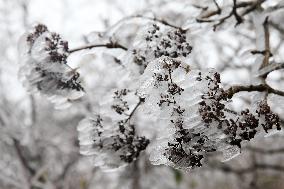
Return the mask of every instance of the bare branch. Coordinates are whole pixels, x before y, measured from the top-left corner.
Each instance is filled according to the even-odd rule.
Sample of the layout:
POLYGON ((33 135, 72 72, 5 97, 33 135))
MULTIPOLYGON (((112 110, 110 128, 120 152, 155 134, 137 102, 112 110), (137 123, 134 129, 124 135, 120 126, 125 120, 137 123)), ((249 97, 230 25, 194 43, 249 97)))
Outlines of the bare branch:
MULTIPOLYGON (((217 20, 217 23, 213 25, 213 29, 214 31, 216 30, 218 26, 222 25, 226 20, 233 16, 235 17, 236 21, 237 21, 235 27, 243 22, 243 16, 244 16, 257 9, 265 0, 259 0, 255 1, 243 2, 237 3, 237 1, 235 0, 233 0, 233 5, 232 10, 228 15, 218 19, 205 19, 216 15, 220 12, 216 11, 217 10, 209 12, 208 13, 204 15, 200 18, 197 18, 196 21, 200 23, 212 22, 216 22, 217 20), (238 14, 237 10, 240 8, 248 8, 240 14, 238 14)), ((220 10, 222 11, 221 7, 220 10)))
POLYGON ((243 22, 243 18, 237 13, 237 7, 236 0, 233 0, 233 4, 232 13, 234 16, 236 20, 237 21, 236 26, 242 23, 243 22))
POLYGON ((227 92, 229 98, 232 98, 234 94, 238 93, 239 92, 252 92, 256 91, 261 92, 273 93, 282 96, 284 96, 284 91, 277 90, 270 87, 269 85, 265 84, 260 84, 258 85, 248 85, 246 86, 238 85, 230 87, 226 92, 227 92))
POLYGON ((262 3, 266 1, 267 0, 258 0, 254 1, 251 5, 252 6, 249 6, 246 10, 241 13, 241 16, 244 16, 254 11, 255 10, 259 7, 260 7, 262 3))

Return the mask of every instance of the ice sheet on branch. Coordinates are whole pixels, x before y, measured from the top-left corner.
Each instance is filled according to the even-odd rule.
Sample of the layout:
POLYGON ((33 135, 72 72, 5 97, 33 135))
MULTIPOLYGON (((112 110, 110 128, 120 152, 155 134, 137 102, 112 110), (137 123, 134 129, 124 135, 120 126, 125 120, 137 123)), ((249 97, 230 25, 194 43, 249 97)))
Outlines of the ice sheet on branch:
POLYGON ((145 98, 144 108, 148 113, 157 115, 160 121, 161 132, 158 132, 157 140, 153 145, 151 152, 150 159, 154 164, 165 164, 180 169, 189 170, 202 165, 202 161, 208 154, 218 152, 223 153, 223 160, 225 161, 239 155, 242 141, 248 141, 257 136, 266 133, 275 128, 280 129, 279 120, 278 116, 270 111, 269 106, 264 102, 260 102, 255 110, 246 110, 239 112, 230 111, 227 106, 229 102, 227 94, 222 87, 220 75, 214 69, 206 70, 191 70, 189 66, 178 60, 167 57, 161 57, 153 61, 148 65, 140 79, 138 94, 141 98, 145 98))
POLYGON ((68 45, 67 41, 62 40, 61 36, 48 30, 46 26, 39 24, 34 27, 29 33, 23 35, 19 43, 20 62, 19 77, 29 92, 38 92, 54 102, 57 108, 64 108, 69 106, 71 101, 79 98, 83 96, 84 90, 79 81, 79 73, 67 65, 68 49, 68 45))
POLYGON ((94 166, 100 167, 104 170, 111 170, 125 166, 134 161, 139 155, 141 151, 144 151, 150 141, 143 136, 139 136, 135 128, 136 126, 132 119, 133 113, 140 99, 139 98, 134 91, 127 89, 119 89, 110 93, 110 98, 100 105, 99 110, 92 116, 86 118, 80 122, 77 129, 79 133, 80 151, 81 154, 91 157, 94 166))
POLYGON ((192 48, 190 45, 186 32, 179 29, 177 29, 160 24, 156 23, 147 24, 144 29, 137 34, 137 38, 134 41, 132 48, 128 51, 126 59, 127 64, 126 66, 131 69, 134 73, 138 74, 142 74, 149 63, 153 60, 160 57, 165 56, 173 58, 181 57, 186 58, 191 52, 192 48))

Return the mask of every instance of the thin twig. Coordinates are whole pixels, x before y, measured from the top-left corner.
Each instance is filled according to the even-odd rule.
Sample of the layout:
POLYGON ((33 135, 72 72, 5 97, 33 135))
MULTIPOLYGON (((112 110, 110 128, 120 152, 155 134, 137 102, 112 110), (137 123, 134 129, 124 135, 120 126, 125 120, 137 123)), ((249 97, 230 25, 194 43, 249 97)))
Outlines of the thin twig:
POLYGON ((126 120, 125 121, 126 124, 129 120, 130 122, 130 120, 139 106, 146 101, 145 100, 144 98, 139 98, 139 101, 133 109, 126 120))
POLYGON ((213 0, 214 3, 217 9, 217 14, 221 14, 221 10, 222 11, 219 5, 216 0, 213 0))
POLYGON ((126 51, 128 50, 128 48, 120 44, 113 42, 109 42, 111 43, 101 44, 95 44, 87 45, 80 47, 69 50, 69 53, 73 53, 79 51, 87 49, 97 48, 98 47, 113 48, 117 48, 122 49, 126 51))
POLYGON ((260 7, 262 3, 266 1, 267 0, 257 0, 253 2, 250 7, 249 7, 244 11, 241 13, 241 16, 244 16, 250 13, 255 10, 259 7, 260 7))
POLYGON ((236 26, 242 23, 243 22, 243 18, 237 13, 237 7, 236 0, 233 0, 233 5, 232 12, 237 22, 235 26, 236 26))
MULTIPOLYGON (((213 0, 214 3, 216 7, 216 10, 210 11, 209 11, 201 17, 200 21, 201 20, 202 23, 202 20, 213 16, 219 14, 221 14, 222 10, 216 1, 217 0, 213 0)), ((199 20, 198 18, 197 20, 199 20)))

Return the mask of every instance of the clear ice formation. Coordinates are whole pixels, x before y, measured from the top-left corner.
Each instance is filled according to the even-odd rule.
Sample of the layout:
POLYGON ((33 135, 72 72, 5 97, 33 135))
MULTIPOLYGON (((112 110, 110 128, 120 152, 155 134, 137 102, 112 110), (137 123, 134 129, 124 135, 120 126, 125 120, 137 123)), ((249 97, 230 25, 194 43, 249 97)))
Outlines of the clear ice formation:
POLYGON ((72 100, 76 100, 84 95, 84 90, 79 81, 79 73, 67 65, 68 49, 68 43, 60 38, 61 36, 48 30, 46 26, 39 24, 34 27, 33 30, 28 33, 23 35, 19 44, 20 61, 19 77, 29 92, 38 92, 44 95, 53 102, 54 102, 57 108, 65 108, 70 106, 72 100))
POLYGON ((93 165, 99 167, 104 170, 112 170, 123 167, 134 161, 139 155, 141 151, 144 151, 150 141, 143 136, 139 136, 135 128, 135 124, 132 120, 132 116, 136 106, 139 102, 139 98, 132 91, 125 89, 117 90, 112 93, 112 97, 106 102, 100 105, 100 110, 93 115, 82 120, 79 124, 77 128, 79 135, 80 153, 90 157, 93 163, 93 165))
POLYGON ((167 57, 162 57, 153 61, 148 65, 140 79, 138 94, 140 97, 145 98, 145 105, 149 115, 152 113, 158 116, 160 121, 157 125, 161 128, 150 154, 150 159, 153 164, 165 164, 179 169, 188 170, 202 165, 202 161, 209 153, 219 152, 223 152, 223 161, 229 160, 235 157, 240 153, 241 141, 247 141, 268 131, 275 127, 280 130, 279 120, 278 116, 272 113, 268 105, 264 102, 260 102, 256 110, 251 111, 247 109, 239 113, 230 110, 226 107, 229 101, 226 93, 220 85, 221 81, 220 76, 215 70, 192 70, 185 64, 178 60, 167 57))

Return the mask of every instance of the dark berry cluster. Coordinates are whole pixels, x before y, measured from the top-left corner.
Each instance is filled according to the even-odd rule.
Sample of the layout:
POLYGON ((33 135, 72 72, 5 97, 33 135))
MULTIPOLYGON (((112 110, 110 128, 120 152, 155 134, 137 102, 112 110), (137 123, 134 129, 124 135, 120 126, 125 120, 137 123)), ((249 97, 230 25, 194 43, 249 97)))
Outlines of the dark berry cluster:
POLYGON ((45 50, 49 53, 50 57, 50 60, 53 62, 59 62, 64 63, 68 62, 66 60, 68 56, 68 42, 61 39, 60 35, 56 33, 51 33, 50 36, 46 36, 45 38, 46 44, 45 50))
POLYGON ((265 131, 266 132, 268 132, 271 128, 272 130, 274 125, 275 126, 277 130, 281 130, 280 121, 279 116, 271 111, 270 107, 269 106, 266 101, 261 101, 259 105, 259 107, 256 111, 257 114, 260 119, 264 119, 261 124, 261 125, 265 131))
POLYGON ((57 84, 57 88, 60 89, 70 89, 78 91, 84 91, 84 89, 81 84, 79 80, 78 82, 79 76, 80 76, 78 72, 74 72, 72 77, 66 81, 62 80, 59 80, 57 84))
POLYGON ((31 49, 37 39, 41 36, 44 35, 44 42, 45 46, 44 48, 47 53, 48 53, 50 61, 53 62, 57 62, 64 63, 68 62, 66 60, 69 54, 68 51, 68 42, 63 40, 59 34, 53 32, 49 32, 47 27, 45 25, 39 24, 34 27, 34 32, 30 33, 26 38, 27 42, 29 42, 31 49))
POLYGON ((165 33, 161 33, 159 25, 153 24, 153 27, 150 29, 145 37, 146 43, 150 44, 154 42, 155 43, 156 43, 151 49, 154 53, 155 58, 159 58, 160 57, 165 56, 173 58, 184 57, 191 53, 192 48, 189 44, 186 39, 186 35, 185 31, 182 31, 178 29, 172 30, 169 31, 165 33))
MULTIPOLYGON (((186 104, 179 104, 176 98, 181 98, 185 90, 179 84, 174 82, 173 73, 178 69, 183 70, 183 73, 189 73, 186 65, 181 64, 181 61, 173 59, 167 58, 163 58, 160 67, 164 70, 153 73, 153 77, 157 83, 153 83, 155 88, 163 88, 163 92, 160 93, 160 97, 158 103, 159 107, 163 110, 163 105, 165 104, 171 113, 169 119, 170 125, 174 127, 175 131, 170 137, 162 155, 166 157, 170 165, 179 168, 183 168, 190 169, 195 167, 199 167, 202 165, 201 162, 204 157, 204 153, 216 151, 216 149, 210 140, 205 134, 201 132, 197 132, 193 129, 189 129, 190 127, 189 123, 185 123, 184 119, 188 119, 184 116, 186 104)), ((211 78, 207 78, 208 81, 211 78)))
POLYGON ((124 162, 130 163, 136 159, 139 155, 141 151, 145 150, 148 144, 149 144, 149 140, 144 137, 137 136, 135 130, 135 126, 131 124, 127 125, 126 126, 124 121, 120 121, 119 123, 118 121, 119 129, 119 134, 114 136, 114 142, 112 146, 115 151, 118 151, 122 149, 125 152, 120 154, 120 156, 121 160, 126 161, 124 162))
POLYGON ((204 157, 204 154, 207 153, 216 151, 216 147, 215 149, 211 143, 210 145, 210 139, 205 135, 201 133, 194 133, 194 130, 186 129, 180 128, 182 129, 177 130, 174 137, 173 141, 168 142, 168 146, 164 154, 168 159, 169 161, 173 163, 175 167, 180 168, 192 169, 193 168, 202 166, 202 162, 201 162, 204 157))
POLYGON ((142 55, 145 53, 142 53, 142 52, 135 49, 132 51, 133 55, 133 62, 137 65, 144 71, 146 68, 148 64, 148 61, 146 61, 146 55, 142 55))
POLYGON ((28 35, 26 39, 28 43, 29 42, 32 45, 39 36, 43 34, 43 33, 48 31, 47 27, 46 26, 42 24, 39 24, 34 27, 34 32, 33 32, 29 34, 28 35))
MULTIPOLYGON (((131 123, 131 118, 137 108, 132 108, 132 112, 129 112, 129 108, 132 103, 131 99, 135 102, 138 98, 135 92, 126 88, 117 90, 113 93, 111 105, 107 105, 101 108, 106 108, 112 116, 117 117, 112 114, 119 114, 118 118, 113 119, 112 117, 106 116, 98 116, 90 121, 86 123, 92 126, 92 132, 88 131, 86 132, 90 132, 90 136, 93 140, 93 146, 90 148, 97 150, 98 153, 105 154, 112 156, 115 161, 120 160, 117 162, 113 162, 114 165, 119 166, 133 162, 139 155, 141 151, 145 150, 149 143, 149 141, 146 137, 142 136, 138 136, 135 129, 135 125, 131 123)), ((139 98, 139 102, 135 105, 138 107, 140 103, 144 100, 139 98)), ((107 160, 104 162, 107 166, 112 163, 107 160)), ((86 124, 84 121, 83 124, 86 124)), ((112 159, 112 157, 108 158, 112 159)))
POLYGON ((138 47, 133 49, 132 54, 133 52, 133 62, 141 68, 141 72, 142 74, 149 63, 154 58, 159 58, 163 56, 171 58, 177 58, 186 57, 192 52, 192 47, 187 40, 185 31, 178 29, 165 29, 161 27, 154 23, 151 28, 147 32, 143 39, 142 39, 145 44, 142 48, 138 47))
POLYGON ((173 108, 172 117, 176 118, 170 120, 176 128, 176 131, 172 140, 174 141, 168 142, 168 148, 166 148, 166 152, 164 154, 170 162, 174 163, 176 167, 181 168, 189 168, 189 169, 202 166, 201 162, 204 157, 204 153, 214 152, 216 149, 213 144, 207 136, 202 133, 197 133, 192 129, 185 129, 185 127, 183 119, 185 110, 179 106, 173 108), (187 152, 184 152, 186 148, 187 152))
POLYGON ((113 95, 114 101, 114 102, 112 106, 110 107, 113 109, 119 114, 122 114, 129 110, 129 105, 128 107, 127 101, 126 101, 122 98, 125 97, 130 91, 127 89, 120 89, 122 90, 118 90, 114 92, 114 97, 113 95))
POLYGON ((200 81, 205 80, 207 84, 208 92, 206 93, 202 96, 202 101, 198 103, 200 104, 199 112, 204 122, 206 127, 209 127, 210 124, 215 121, 221 121, 218 125, 219 128, 222 128, 223 123, 222 122, 225 117, 224 111, 225 107, 224 101, 225 103, 227 100, 227 96, 223 89, 219 87, 220 81, 220 75, 216 72, 214 73, 212 78, 208 76, 208 75, 203 78, 201 74, 201 72, 199 72, 197 77, 196 80, 202 82, 200 81))
POLYGON ((162 66, 164 70, 164 72, 162 73, 154 73, 153 76, 156 82, 155 82, 154 86, 158 88, 161 84, 162 83, 167 83, 167 91, 164 93, 160 93, 160 99, 158 103, 156 103, 160 106, 161 106, 165 103, 168 106, 172 104, 176 104, 175 95, 181 95, 184 90, 184 89, 174 82, 173 81, 172 76, 172 72, 180 66, 181 62, 177 60, 171 59, 166 59, 162 62, 162 66))
POLYGON ((201 161, 203 159, 203 155, 195 154, 191 152, 190 153, 186 153, 182 147, 181 143, 177 142, 173 143, 168 143, 168 147, 169 147, 164 155, 167 157, 170 162, 174 164, 175 167, 180 168, 191 168, 198 167, 202 166, 201 161))
POLYGON ((226 109, 225 105, 228 100, 228 96, 224 90, 219 86, 220 82, 220 75, 216 72, 211 79, 209 76, 202 78, 201 72, 197 78, 197 81, 201 81, 204 79, 208 81, 208 92, 204 95, 202 97, 203 100, 199 103, 199 112, 204 122, 206 127, 210 127, 213 123, 216 124, 218 129, 222 130, 224 134, 228 136, 228 144, 235 145, 241 148, 241 141, 248 141, 254 138, 257 133, 260 129, 260 124, 266 133, 275 126, 278 130, 282 129, 280 127, 279 117, 271 111, 269 105, 265 102, 261 102, 258 107, 255 115, 247 109, 239 113, 226 109))
POLYGON ((39 74, 42 79, 41 81, 37 81, 36 85, 38 90, 49 90, 47 87, 47 86, 52 87, 57 87, 55 88, 61 90, 65 89, 69 89, 79 91, 84 91, 84 89, 81 84, 79 80, 79 73, 71 70, 68 77, 66 78, 65 79, 64 73, 58 72, 54 72, 47 69, 42 68, 39 66, 37 67, 35 67, 35 71, 39 74), (50 85, 50 82, 55 83, 52 85, 50 85))
POLYGON ((104 120, 99 114, 93 119, 91 120, 91 124, 93 128, 92 137, 94 143, 92 147, 96 149, 97 148, 102 153, 108 151, 113 155, 117 155, 122 162, 130 163, 136 159, 139 155, 141 151, 145 150, 150 141, 144 137, 137 136, 135 130, 135 126, 129 123, 125 120, 121 120, 115 123, 114 128, 113 127, 110 135, 110 131, 106 129, 104 124, 104 120))

